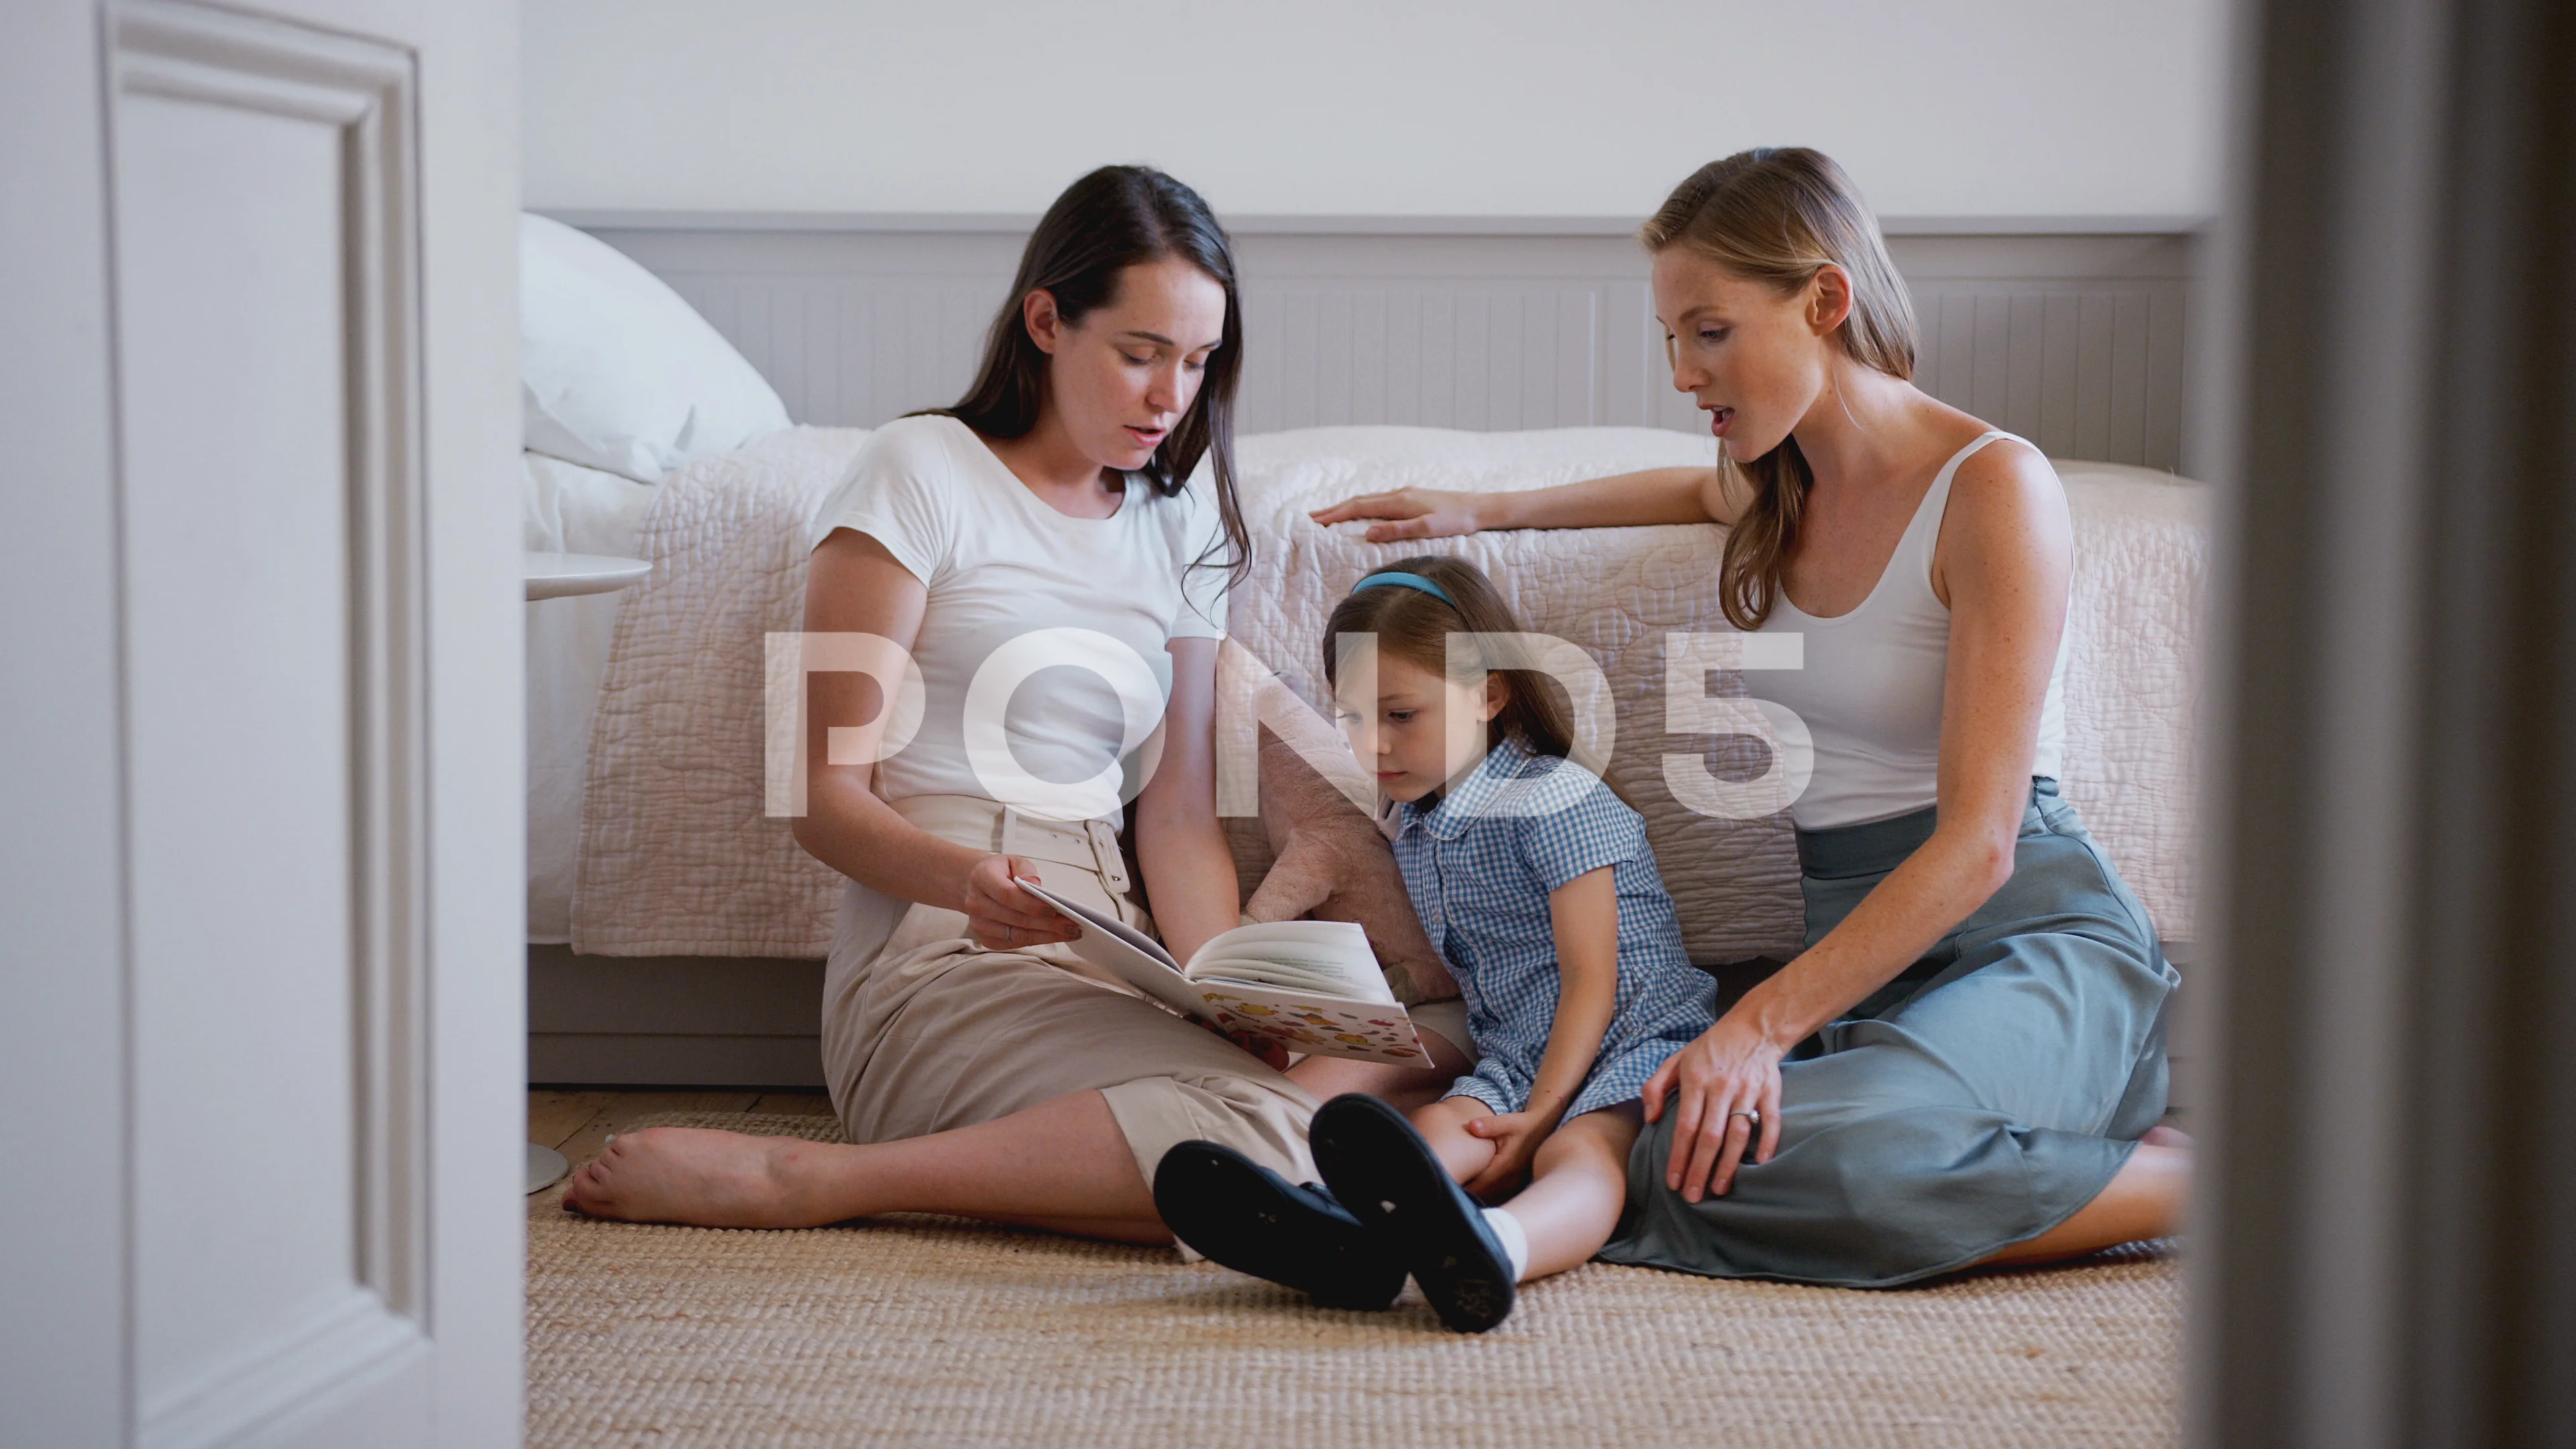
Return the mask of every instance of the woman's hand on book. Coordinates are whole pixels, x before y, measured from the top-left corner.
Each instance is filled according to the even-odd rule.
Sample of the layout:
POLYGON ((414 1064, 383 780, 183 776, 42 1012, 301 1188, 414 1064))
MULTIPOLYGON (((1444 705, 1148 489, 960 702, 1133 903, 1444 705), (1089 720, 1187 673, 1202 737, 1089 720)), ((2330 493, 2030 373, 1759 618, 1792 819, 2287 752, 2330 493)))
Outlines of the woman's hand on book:
POLYGON ((1033 946, 1075 940, 1081 929, 1056 909, 1016 884, 1017 877, 1037 878, 1035 866, 1026 859, 998 854, 987 855, 968 870, 965 910, 972 939, 987 950, 1018 950, 1033 946))
POLYGON ((1559 1123, 1554 1115, 1527 1111, 1478 1117, 1464 1124, 1467 1133, 1495 1144, 1495 1152, 1484 1168, 1462 1184, 1471 1194, 1490 1202, 1502 1200, 1526 1182, 1537 1151, 1559 1123))
POLYGON ((1368 542, 1378 543, 1469 534, 1482 529, 1477 507, 1485 500, 1478 494, 1402 487, 1390 492, 1354 497, 1309 513, 1314 522, 1326 526, 1350 520, 1374 520, 1364 534, 1368 542))

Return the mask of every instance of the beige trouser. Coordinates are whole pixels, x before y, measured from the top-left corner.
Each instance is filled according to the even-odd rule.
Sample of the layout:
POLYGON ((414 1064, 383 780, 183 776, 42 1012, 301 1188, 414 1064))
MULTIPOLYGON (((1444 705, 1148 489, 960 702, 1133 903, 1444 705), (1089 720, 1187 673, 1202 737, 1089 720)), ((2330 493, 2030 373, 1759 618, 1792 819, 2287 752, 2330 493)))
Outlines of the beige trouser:
MULTIPOLYGON (((824 1061, 835 1107, 852 1141, 902 1140, 994 1120, 1072 1092, 1101 1091, 1148 1183, 1167 1149, 1193 1137, 1224 1143, 1297 1183, 1315 1180, 1305 1138, 1316 1100, 1292 1081, 1223 1039, 1094 971, 1060 943, 1013 951, 987 951, 971 942, 963 913, 913 903, 882 948, 860 960, 834 955, 827 969, 822 1035, 824 1061)), ((1030 858, 1046 887, 1150 931, 1151 923, 1131 896, 1108 826, 1034 820, 979 796, 927 795, 905 798, 893 807, 918 828, 960 844, 1030 858)))

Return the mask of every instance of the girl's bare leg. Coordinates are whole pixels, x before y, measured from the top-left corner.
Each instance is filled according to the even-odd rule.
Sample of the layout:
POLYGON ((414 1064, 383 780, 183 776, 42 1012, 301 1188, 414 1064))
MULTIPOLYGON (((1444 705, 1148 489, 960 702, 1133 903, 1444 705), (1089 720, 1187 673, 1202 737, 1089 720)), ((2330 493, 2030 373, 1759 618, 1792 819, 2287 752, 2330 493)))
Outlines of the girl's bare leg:
POLYGON ((1380 1098, 1409 1114, 1438 1098, 1456 1078, 1433 1069, 1409 1068, 1392 1064, 1311 1055, 1288 1069, 1285 1074, 1321 1102, 1351 1092, 1380 1098))
POLYGON ((2032 1264, 2083 1256, 2119 1244, 2169 1235, 2179 1229, 2188 1192, 2193 1154, 2187 1136, 2160 1127, 2148 1133, 2115 1176, 2090 1203, 2046 1233, 2004 1249, 1982 1261, 1981 1265, 2032 1264))
POLYGON ((1421 1034, 1435 1061, 1431 1068, 1417 1068, 1323 1056, 1309 1056, 1288 1070, 1287 1075, 1321 1101, 1350 1092, 1378 1097, 1410 1115, 1438 1100, 1450 1085, 1474 1066, 1471 1060, 1445 1039, 1426 1029, 1421 1034))
POLYGON ((832 1144, 695 1129, 656 1128, 621 1135, 572 1178, 565 1206, 594 1216, 712 1226, 801 1227, 900 1211, 951 1213, 1125 1242, 1170 1243, 1128 1144, 1100 1092, 1071 1093, 998 1120, 909 1140, 867 1145, 832 1144))
MULTIPOLYGON (((1551 1275, 1588 1261, 1614 1233, 1626 1199, 1626 1160, 1643 1121, 1639 1105, 1632 1104, 1594 1111, 1560 1125, 1534 1156, 1532 1182, 1502 1207, 1522 1224, 1529 1246, 1529 1261, 1521 1282, 1551 1275)), ((1413 1114, 1412 1120, 1455 1180, 1464 1182, 1483 1169, 1493 1156, 1493 1143, 1466 1132, 1466 1123, 1492 1114, 1490 1108, 1473 1098, 1448 1098, 1413 1114)))
POLYGON ((1503 1208, 1521 1223, 1529 1244, 1529 1262, 1520 1280, 1526 1282, 1570 1269, 1590 1259, 1612 1236, 1623 1210, 1627 1191, 1626 1159, 1643 1123, 1638 1103, 1588 1112, 1559 1126, 1535 1154, 1533 1182, 1503 1208))
POLYGON ((1494 1156, 1494 1143, 1466 1132, 1465 1123, 1494 1115, 1491 1107, 1469 1096, 1439 1099, 1410 1113, 1410 1119, 1456 1182, 1465 1182, 1484 1169, 1494 1156))

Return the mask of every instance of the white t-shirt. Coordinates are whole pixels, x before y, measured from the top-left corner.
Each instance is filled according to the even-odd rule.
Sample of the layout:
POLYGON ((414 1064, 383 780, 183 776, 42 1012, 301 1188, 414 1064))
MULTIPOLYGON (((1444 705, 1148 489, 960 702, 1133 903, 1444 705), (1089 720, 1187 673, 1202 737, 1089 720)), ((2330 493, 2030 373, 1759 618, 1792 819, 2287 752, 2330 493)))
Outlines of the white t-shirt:
POLYGON ((879 765, 878 788, 888 801, 926 793, 976 794, 1061 820, 1112 816, 1135 791, 1136 750, 1159 723, 1171 682, 1170 638, 1224 636, 1226 559, 1210 468, 1204 463, 1180 494, 1162 498, 1143 475, 1131 475, 1118 511, 1104 520, 1068 517, 1037 496, 963 423, 943 415, 902 418, 875 431, 813 519, 814 545, 842 527, 870 535, 927 586, 926 606, 912 652, 923 678, 922 712, 916 736, 879 765))

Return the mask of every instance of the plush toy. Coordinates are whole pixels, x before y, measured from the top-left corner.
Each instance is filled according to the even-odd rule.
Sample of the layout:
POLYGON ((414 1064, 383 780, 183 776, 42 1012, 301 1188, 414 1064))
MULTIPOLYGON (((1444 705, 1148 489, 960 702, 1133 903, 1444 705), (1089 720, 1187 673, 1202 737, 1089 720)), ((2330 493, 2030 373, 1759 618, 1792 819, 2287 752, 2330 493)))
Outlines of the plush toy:
POLYGON ((1419 922, 1384 833, 1325 772, 1366 794, 1373 785, 1336 731, 1294 699, 1275 676, 1256 686, 1257 691, 1279 691, 1257 717, 1282 722, 1287 738, 1266 723, 1260 728, 1258 758, 1260 815, 1276 859, 1243 909, 1249 920, 1268 923, 1302 917, 1357 923, 1365 930, 1399 1002, 1408 1006, 1457 997, 1460 993, 1419 922))

